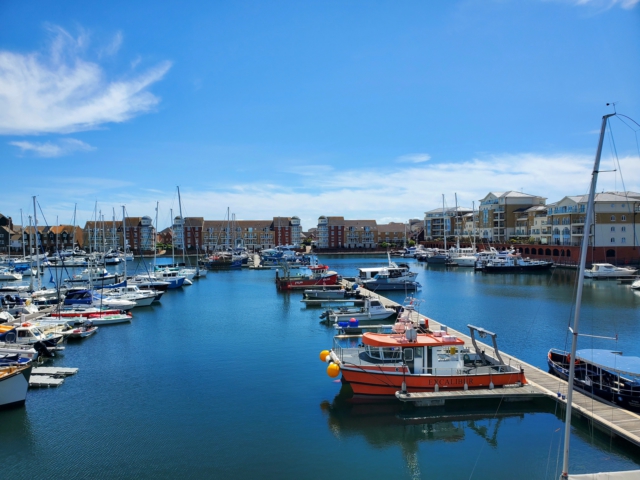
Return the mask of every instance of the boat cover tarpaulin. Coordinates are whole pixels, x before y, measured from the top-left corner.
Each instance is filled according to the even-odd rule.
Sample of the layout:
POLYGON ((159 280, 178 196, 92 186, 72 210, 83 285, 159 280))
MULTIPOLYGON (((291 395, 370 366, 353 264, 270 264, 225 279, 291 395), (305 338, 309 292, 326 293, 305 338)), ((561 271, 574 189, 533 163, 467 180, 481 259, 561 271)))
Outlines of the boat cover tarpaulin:
POLYGON ((640 357, 636 357, 630 356, 626 357, 608 350, 600 349, 584 349, 576 352, 576 358, 595 365, 607 370, 628 374, 636 376, 640 376, 640 357))

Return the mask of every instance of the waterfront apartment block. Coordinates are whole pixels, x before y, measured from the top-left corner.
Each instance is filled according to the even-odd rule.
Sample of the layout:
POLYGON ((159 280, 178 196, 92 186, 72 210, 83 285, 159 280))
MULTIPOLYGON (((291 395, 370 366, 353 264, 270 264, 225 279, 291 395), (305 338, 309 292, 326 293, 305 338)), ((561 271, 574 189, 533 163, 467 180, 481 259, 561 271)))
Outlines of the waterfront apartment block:
POLYGON ((338 216, 320 216, 318 220, 317 233, 317 247, 322 249, 331 248, 342 248, 344 244, 344 231, 345 233, 344 217, 338 216))
POLYGON ((406 244, 408 241, 409 229, 407 224, 399 222, 390 222, 392 223, 378 225, 378 245, 383 243, 392 244, 398 246, 406 244))
POLYGON ((505 242, 516 235, 516 220, 528 208, 545 204, 547 198, 515 191, 510 191, 506 192, 490 192, 480 201, 478 221, 478 225, 479 237, 490 242, 505 242))
POLYGON ((147 216, 142 217, 126 217, 123 230, 123 222, 117 220, 113 221, 87 221, 83 230, 84 236, 84 248, 88 251, 103 251, 123 249, 125 234, 126 236, 128 249, 135 254, 139 254, 145 252, 149 252, 154 250, 156 232, 151 217, 147 216))
MULTIPOLYGON (((407 241, 412 235, 411 225, 398 222, 393 222, 386 224, 379 224, 374 220, 346 220, 342 217, 336 216, 321 216, 318 220, 318 226, 314 233, 317 249, 353 249, 357 248, 372 249, 385 242, 390 244, 401 245, 407 241)), ((421 233, 422 229, 420 224, 415 230, 415 235, 421 233)))
POLYGON ((535 243, 545 245, 550 243, 551 229, 548 223, 547 214, 548 206, 544 205, 538 205, 533 207, 518 209, 514 212, 516 226, 515 233, 515 237, 535 243))
POLYGON ((379 232, 377 222, 374 220, 344 220, 344 237, 343 244, 345 248, 373 248, 377 246, 379 232))
POLYGON ((51 226, 38 226, 37 230, 38 234, 36 238, 35 231, 35 227, 32 226, 23 228, 19 226, 14 227, 15 234, 12 241, 12 249, 22 252, 22 245, 24 241, 26 253, 30 252, 30 245, 34 254, 38 250, 37 245, 41 245, 40 251, 53 253, 57 250, 72 249, 76 246, 82 249, 83 241, 83 230, 77 226, 67 225, 51 226))
POLYGON ((200 248, 203 244, 204 240, 203 241, 204 217, 184 217, 176 216, 173 221, 172 230, 172 241, 175 248, 181 250, 185 248, 189 250, 194 249, 200 250, 200 248))
MULTIPOLYGON (((596 194, 594 203, 595 213, 594 229, 589 244, 595 247, 634 247, 638 245, 638 236, 640 232, 640 193, 632 192, 605 192, 596 194)), ((586 209, 587 195, 568 196, 557 202, 548 206, 548 222, 551 229, 551 241, 552 245, 573 246, 581 245, 586 218, 586 209)))
MULTIPOLYGON (((203 250, 208 251, 226 250, 230 248, 245 247, 250 250, 264 249, 282 245, 299 245, 301 241, 302 230, 300 219, 296 216, 291 217, 275 217, 271 220, 204 220, 200 239, 203 250)), ((187 247, 189 250, 189 240, 187 236, 187 247)), ((195 229, 192 234, 198 234, 195 229)))
POLYGON ((425 212, 424 223, 424 235, 425 239, 440 239, 451 236, 460 236, 465 235, 465 230, 473 229, 473 224, 469 224, 469 219, 473 220, 473 215, 469 218, 468 215, 473 213, 471 209, 459 206, 458 207, 442 208, 438 208, 425 212))

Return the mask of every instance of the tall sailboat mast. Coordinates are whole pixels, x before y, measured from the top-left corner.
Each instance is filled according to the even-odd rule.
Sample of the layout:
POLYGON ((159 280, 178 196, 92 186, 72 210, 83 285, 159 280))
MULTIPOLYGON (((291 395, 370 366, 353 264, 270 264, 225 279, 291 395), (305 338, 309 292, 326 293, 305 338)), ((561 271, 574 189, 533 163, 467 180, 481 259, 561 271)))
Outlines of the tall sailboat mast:
MULTIPOLYGON (((123 204, 122 209, 123 219, 122 223, 123 227, 123 251, 125 255, 124 268, 124 281, 126 285, 127 277, 127 271, 126 250, 126 222, 125 211, 125 207, 123 204)), ((114 211, 114 232, 115 230, 115 209, 114 211)))
POLYGON ((36 196, 33 196, 34 220, 34 225, 36 245, 36 266, 37 270, 36 277, 38 290, 41 286, 40 271, 39 240, 38 235, 37 212, 36 205, 36 196))
POLYGON ((182 253, 183 263, 187 263, 185 261, 185 253, 186 245, 185 236, 184 219, 181 206, 181 198, 180 193, 179 186, 177 186, 178 197, 179 203, 179 209, 181 221, 182 231, 182 253))
MULTIPOLYGON (((30 255, 29 266, 30 270, 32 270, 33 264, 33 234, 30 233, 29 237, 30 255)), ((30 286, 28 290, 33 291, 34 287, 33 280, 33 275, 30 275, 30 286)), ((31 233, 32 223, 32 218, 29 214, 29 230, 31 233)))
POLYGON ((75 251, 75 245, 76 237, 75 239, 76 233, 76 216, 77 202, 74 206, 73 226, 72 241, 72 245, 71 247, 72 251, 75 251))
POLYGON ((174 229, 173 227, 175 222, 173 218, 173 212, 171 208, 170 210, 170 216, 172 223, 171 227, 172 247, 172 264, 175 264, 175 239, 174 235, 175 235, 174 229))
MULTIPOLYGON (((155 227, 154 232, 155 230, 154 247, 154 269, 156 265, 157 255, 157 233, 158 217, 158 213, 159 203, 157 200, 156 205, 155 213, 156 211, 155 220, 155 227)), ((125 252, 126 254, 126 249, 125 252)))
POLYGON ((25 247, 25 243, 24 234, 25 230, 23 218, 23 213, 22 209, 20 209, 21 217, 21 221, 22 239, 22 243, 23 259, 26 258, 25 247))
POLYGON ((575 309, 573 327, 568 328, 572 335, 572 341, 569 365, 569 374, 567 392, 567 399, 565 421, 563 463, 562 470, 561 479, 567 479, 569 467, 569 453, 571 426, 572 404, 573 390, 575 374, 575 364, 574 360, 576 354, 582 295, 584 282, 584 276, 587 250, 589 245, 589 240, 592 223, 593 225, 595 191, 598 177, 600 160, 607 122, 609 118, 615 115, 615 113, 603 116, 599 140, 592 174, 592 178, 588 198, 584 232, 581 246, 575 309))
POLYGON ((446 195, 442 194, 443 202, 443 230, 444 244, 444 248, 445 252, 447 248, 446 241, 447 234, 446 227, 446 220, 445 201, 445 196, 446 195))

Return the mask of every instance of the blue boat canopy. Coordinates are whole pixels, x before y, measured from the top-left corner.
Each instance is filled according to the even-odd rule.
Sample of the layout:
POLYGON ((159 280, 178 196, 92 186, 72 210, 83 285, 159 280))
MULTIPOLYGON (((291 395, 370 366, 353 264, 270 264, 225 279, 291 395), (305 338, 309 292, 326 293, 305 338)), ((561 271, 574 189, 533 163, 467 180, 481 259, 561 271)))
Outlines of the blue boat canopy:
POLYGON ((612 372, 620 373, 624 373, 635 376, 640 376, 640 357, 626 356, 608 350, 600 349, 585 349, 576 351, 576 358, 583 361, 597 366, 612 372))

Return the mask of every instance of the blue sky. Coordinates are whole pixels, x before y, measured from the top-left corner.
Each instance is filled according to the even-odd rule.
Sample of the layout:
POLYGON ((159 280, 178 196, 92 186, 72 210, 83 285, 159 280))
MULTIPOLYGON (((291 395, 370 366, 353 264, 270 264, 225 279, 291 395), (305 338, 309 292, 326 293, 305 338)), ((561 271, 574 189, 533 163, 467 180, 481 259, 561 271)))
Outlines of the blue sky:
MULTIPOLYGON (((152 215, 158 200, 160 229, 169 223, 169 209, 177 210, 176 186, 180 186, 184 215, 223 219, 228 208, 239 220, 299 215, 305 230, 316 225, 318 215, 341 215, 351 219, 374 219, 383 222, 422 218, 425 211, 441 206, 441 196, 469 207, 490 191, 520 190, 547 197, 549 202, 587 191, 601 116, 611 111, 606 102, 618 102, 616 108, 640 123, 640 0, 502 0, 430 2, 416 1, 386 2, 352 1, 114 2, 0 2, 0 150, 3 191, 0 212, 15 219, 31 209, 31 196, 36 195, 49 224, 71 222, 76 203, 80 225, 92 218, 95 201, 107 219, 125 203, 130 216, 152 215)), ((610 168, 617 154, 622 172, 601 175, 598 189, 640 190, 639 133, 616 120, 612 123, 615 145, 608 139, 602 161, 610 168)))

